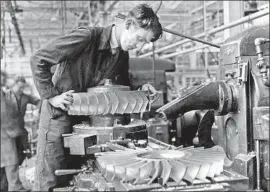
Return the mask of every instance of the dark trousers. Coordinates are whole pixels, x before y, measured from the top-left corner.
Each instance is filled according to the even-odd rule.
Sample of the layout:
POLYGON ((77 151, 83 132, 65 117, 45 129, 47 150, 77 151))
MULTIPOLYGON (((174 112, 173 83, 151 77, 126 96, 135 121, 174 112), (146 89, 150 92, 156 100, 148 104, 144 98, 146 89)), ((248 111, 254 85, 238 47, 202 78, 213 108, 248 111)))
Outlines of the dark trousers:
POLYGON ((55 176, 54 172, 58 169, 67 169, 67 158, 68 154, 65 153, 63 139, 62 134, 71 132, 71 125, 69 116, 64 111, 55 108, 49 104, 47 100, 44 100, 42 104, 40 119, 38 134, 37 149, 37 156, 35 168, 35 182, 33 187, 33 191, 49 191, 53 190, 53 188, 67 185, 70 177, 66 176, 55 176))
POLYGON ((25 189, 22 184, 19 177, 19 166, 18 164, 16 165, 7 166, 3 168, 1 168, 1 190, 5 191, 4 190, 6 189, 6 183, 8 186, 8 191, 24 191, 25 189), (3 186, 3 189, 2 188, 3 186))

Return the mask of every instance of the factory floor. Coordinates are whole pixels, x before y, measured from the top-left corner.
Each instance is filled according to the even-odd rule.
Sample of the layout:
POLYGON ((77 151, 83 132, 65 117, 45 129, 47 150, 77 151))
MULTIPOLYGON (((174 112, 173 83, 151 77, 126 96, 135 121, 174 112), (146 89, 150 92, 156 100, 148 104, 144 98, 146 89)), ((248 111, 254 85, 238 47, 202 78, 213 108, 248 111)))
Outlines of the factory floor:
POLYGON ((32 190, 34 179, 34 168, 36 157, 37 156, 34 156, 29 159, 25 159, 22 165, 20 166, 19 173, 21 181, 24 187, 29 190, 32 190))

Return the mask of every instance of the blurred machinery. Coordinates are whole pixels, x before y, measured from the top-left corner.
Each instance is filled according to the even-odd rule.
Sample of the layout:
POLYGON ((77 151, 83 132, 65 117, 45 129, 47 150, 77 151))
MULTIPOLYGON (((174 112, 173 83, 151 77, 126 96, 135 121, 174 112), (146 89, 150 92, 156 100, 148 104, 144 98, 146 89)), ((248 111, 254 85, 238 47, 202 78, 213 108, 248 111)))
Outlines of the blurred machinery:
MULTIPOLYGON (((169 119, 174 119, 193 110, 210 110, 215 111, 216 122, 218 129, 217 145, 212 148, 173 146, 149 136, 150 131, 147 127, 147 121, 143 120, 142 114, 149 111, 152 103, 148 93, 144 91, 131 91, 129 87, 114 85, 108 80, 104 86, 90 88, 87 93, 74 93, 74 103, 69 111, 69 115, 89 116, 88 121, 73 126, 73 133, 64 136, 65 147, 69 148, 72 155, 79 155, 85 160, 80 169, 57 170, 55 175, 75 174, 68 187, 55 189, 55 191, 170 191, 211 191, 245 190, 270 191, 269 168, 269 36, 269 26, 256 26, 228 39, 221 47, 219 73, 218 81, 192 87, 182 96, 160 107, 156 111, 167 123, 169 119)), ((158 130, 167 129, 161 126, 158 130)))
POLYGON ((158 99, 151 104, 151 111, 144 113, 143 121, 144 119, 147 123, 148 135, 161 141, 171 144, 176 131, 176 121, 169 122, 164 120, 160 118, 155 118, 154 112, 158 108, 162 106, 168 102, 167 94, 168 90, 167 80, 166 76, 166 72, 171 72, 175 71, 175 64, 171 61, 167 59, 142 58, 141 58, 129 58, 129 64, 130 82, 133 89, 137 89, 141 87, 146 83, 154 86, 157 91, 158 95, 158 99))

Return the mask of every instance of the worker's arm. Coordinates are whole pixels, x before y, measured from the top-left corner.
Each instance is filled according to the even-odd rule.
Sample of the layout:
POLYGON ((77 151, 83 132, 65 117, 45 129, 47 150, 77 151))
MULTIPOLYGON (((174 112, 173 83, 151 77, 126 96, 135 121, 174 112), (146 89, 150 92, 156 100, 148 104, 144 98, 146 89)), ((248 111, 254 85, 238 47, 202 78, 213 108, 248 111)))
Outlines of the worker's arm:
POLYGON ((49 99, 54 97, 59 94, 58 90, 54 86, 52 82, 52 75, 50 69, 52 66, 60 63, 74 58, 80 54, 86 47, 90 42, 91 36, 91 32, 89 28, 85 27, 81 27, 71 31, 64 36, 55 39, 50 42, 43 47, 38 50, 31 58, 31 68, 35 84, 38 91, 40 95, 41 99, 49 99))

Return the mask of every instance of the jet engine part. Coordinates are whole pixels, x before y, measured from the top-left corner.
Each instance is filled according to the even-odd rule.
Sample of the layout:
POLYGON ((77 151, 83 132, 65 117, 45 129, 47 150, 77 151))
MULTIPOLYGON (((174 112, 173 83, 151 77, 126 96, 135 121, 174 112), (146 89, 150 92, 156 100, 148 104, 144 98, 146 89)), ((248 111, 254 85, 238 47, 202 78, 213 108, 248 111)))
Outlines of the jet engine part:
POLYGON ((179 185, 183 179, 191 183, 196 179, 206 179, 206 177, 212 178, 220 174, 223 170, 223 168, 225 153, 221 148, 212 148, 206 149, 202 148, 186 147, 188 148, 183 148, 171 150, 159 150, 140 152, 133 152, 127 151, 120 153, 110 153, 99 156, 97 156, 97 163, 99 168, 107 179, 112 180, 117 179, 134 185, 139 184, 149 184, 153 183, 155 179, 160 178, 160 184, 165 185, 170 179, 174 180, 179 185))
POLYGON ((149 100, 147 99, 147 95, 142 91, 122 91, 114 90, 103 92, 92 92, 91 90, 86 93, 74 93, 73 96, 74 102, 70 107, 68 113, 70 115, 83 115, 87 116, 92 115, 120 114, 124 114, 141 113, 146 111, 149 104, 149 100))

